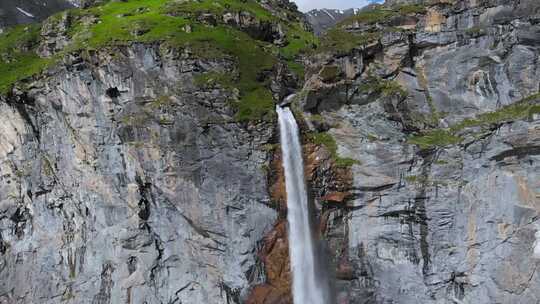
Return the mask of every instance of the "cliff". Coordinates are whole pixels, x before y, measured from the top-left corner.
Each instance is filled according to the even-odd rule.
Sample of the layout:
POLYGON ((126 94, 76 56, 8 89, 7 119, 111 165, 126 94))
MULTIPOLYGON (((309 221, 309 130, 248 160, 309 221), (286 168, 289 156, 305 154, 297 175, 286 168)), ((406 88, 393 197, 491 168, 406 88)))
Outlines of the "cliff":
POLYGON ((317 40, 294 4, 285 0, 209 1, 128 0, 107 2, 79 1, 75 9, 59 12, 40 23, 9 28, 0 38, 0 247, 0 303, 239 303, 262 304, 291 303, 284 181, 274 108, 287 97, 301 127, 309 192, 318 231, 323 240, 320 251, 326 255, 338 303, 534 303, 540 302, 540 239, 540 198, 539 172, 540 134, 539 5, 536 1, 474 0, 391 1, 350 15, 317 40))
POLYGON ((332 245, 336 264, 342 264, 349 275, 337 283, 341 303, 538 303, 540 282, 538 253, 539 207, 539 121, 540 117, 538 16, 540 5, 535 1, 431 1, 408 3, 394 1, 359 14, 344 21, 322 38, 318 53, 308 61, 308 79, 301 95, 301 105, 313 134, 333 138, 326 143, 340 157, 354 160, 350 168, 352 174, 351 197, 346 204, 326 206, 321 200, 322 212, 331 224, 325 229, 328 240, 345 239, 332 245))
POLYGON ((266 280, 258 254, 259 243, 274 224, 278 213, 272 208, 267 188, 269 149, 275 135, 274 101, 293 91, 298 77, 288 67, 301 71, 294 59, 313 35, 305 31, 301 16, 286 5, 266 2, 267 10, 254 1, 231 1, 217 7, 212 1, 182 2, 132 0, 58 13, 41 24, 18 26, 0 36, 0 111, 2 118, 0 142, 0 303, 238 303, 249 295, 251 287, 266 280))

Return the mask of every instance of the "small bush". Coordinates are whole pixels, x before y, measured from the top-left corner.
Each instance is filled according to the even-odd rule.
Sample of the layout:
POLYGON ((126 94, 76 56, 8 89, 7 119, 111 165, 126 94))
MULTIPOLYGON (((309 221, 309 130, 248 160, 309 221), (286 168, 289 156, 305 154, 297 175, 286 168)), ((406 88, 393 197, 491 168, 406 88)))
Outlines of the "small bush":
POLYGON ((328 31, 321 39, 320 48, 317 50, 320 52, 329 52, 341 54, 345 54, 350 53, 353 49, 362 47, 372 43, 376 42, 381 38, 381 33, 375 32, 353 33, 341 28, 333 28, 328 31))
POLYGON ((341 167, 349 167, 355 164, 359 164, 359 161, 349 158, 343 158, 338 155, 338 147, 336 142, 333 137, 329 134, 325 132, 311 134, 311 139, 314 143, 318 145, 322 145, 326 147, 330 153, 334 161, 336 166, 341 167))

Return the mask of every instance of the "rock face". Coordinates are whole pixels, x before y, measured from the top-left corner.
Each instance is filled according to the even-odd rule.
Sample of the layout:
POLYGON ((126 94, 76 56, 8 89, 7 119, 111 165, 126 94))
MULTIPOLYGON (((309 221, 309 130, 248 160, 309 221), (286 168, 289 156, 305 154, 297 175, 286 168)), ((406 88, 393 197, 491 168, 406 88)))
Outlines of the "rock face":
POLYGON ((29 91, 12 94, 2 101, 1 113, 8 123, 3 125, 1 147, 2 171, 1 210, 2 249, 0 303, 57 303, 61 300, 72 303, 236 303, 251 283, 260 280, 256 265, 255 245, 274 224, 275 212, 264 204, 268 199, 265 173, 261 168, 268 156, 263 146, 272 135, 273 127, 263 125, 242 127, 237 124, 215 123, 233 115, 227 104, 228 93, 215 89, 203 90, 193 85, 195 73, 234 69, 233 63, 226 61, 200 61, 155 47, 136 45, 118 49, 112 57, 109 52, 96 52, 88 58, 74 57, 48 75, 33 82, 29 91))
POLYGON ((347 207, 334 206, 330 211, 326 234, 336 265, 343 264, 349 275, 337 277, 338 303, 538 303, 540 299, 540 279, 537 238, 540 227, 540 163, 539 66, 540 46, 536 27, 540 4, 535 1, 427 1, 422 5, 400 10, 394 6, 395 13, 376 11, 369 16, 363 15, 346 24, 344 31, 356 38, 371 32, 377 37, 344 51, 326 52, 311 60, 302 102, 306 117, 313 122, 311 129, 317 132, 326 131, 336 140, 338 156, 357 160, 350 168, 353 178, 347 207), (346 250, 340 244, 339 239, 345 239, 346 250))
MULTIPOLYGON (((145 22, 126 23, 126 36, 112 36, 125 43, 81 49, 89 32, 119 16, 117 12, 100 22, 98 14, 61 14, 49 19, 22 41, 20 53, 2 45, 0 71, 24 71, 17 61, 37 63, 59 60, 43 71, 15 79, 0 77, 0 84, 10 83, 0 100, 0 303, 86 303, 99 304, 128 303, 291 304, 286 218, 286 196, 275 124, 269 116, 257 116, 257 107, 236 108, 247 86, 259 97, 278 102, 295 89, 297 79, 288 68, 295 65, 293 53, 301 43, 309 44, 301 16, 288 0, 267 0, 246 10, 196 11, 186 24, 178 22, 178 34, 204 37, 184 49, 144 35, 154 34, 145 22), (261 58, 240 58, 226 52, 206 57, 195 54, 211 49, 206 43, 234 30, 237 43, 260 46, 267 55, 284 51, 254 73, 253 68, 261 58), (87 31, 73 35, 74 22, 87 31), (242 109, 249 110, 244 119, 237 118, 242 109), (238 79, 253 81, 242 87, 238 79)), ((294 109, 303 133, 306 174, 318 233, 324 238, 318 254, 327 258, 329 273, 335 277, 336 303, 412 303, 537 304, 540 300, 540 160, 539 3, 532 1, 399 0, 353 16, 323 38, 318 52, 305 60, 306 80, 302 91, 286 100, 294 109)), ((144 7, 129 11, 135 21, 160 22, 144 7)), ((178 6, 169 17, 187 13, 186 2, 175 2, 178 6)), ((250 55, 223 43, 237 54, 250 55)), ((76 5, 88 5, 96 1, 79 1, 76 5)), ((17 1, 0 4, 18 6, 17 1)))
MULTIPOLYGON (((262 255, 265 251, 277 253, 267 260, 282 260, 288 253, 285 225, 278 220, 278 213, 272 204, 268 184, 270 173, 267 169, 271 154, 268 148, 276 139, 275 126, 271 118, 239 119, 237 106, 246 90, 233 87, 246 71, 254 74, 250 89, 272 102, 272 93, 278 97, 293 89, 296 81, 285 64, 271 57, 263 72, 228 52, 227 45, 205 57, 196 41, 186 46, 150 40, 117 44, 108 43, 98 48, 81 49, 82 42, 72 26, 77 22, 86 31, 97 24, 105 24, 99 14, 63 14, 48 19, 21 43, 25 49, 8 46, 2 56, 0 70, 5 71, 28 57, 35 63, 48 62, 48 68, 19 80, 0 79, 7 89, 0 94, 0 114, 6 121, 0 125, 0 277, 0 303, 216 303, 244 303, 249 298, 254 286, 279 280, 281 290, 289 290, 288 269, 273 268, 262 255), (266 248, 265 240, 276 243, 266 248)), ((184 28, 199 34, 223 28, 264 51, 262 45, 276 50, 291 40, 285 18, 273 17, 256 3, 238 2, 234 10, 215 13, 199 23, 199 10, 184 28), (211 18, 216 24, 205 24, 211 18)), ((274 1, 265 5, 281 5, 275 11, 287 16, 285 10, 294 7, 286 1, 274 1)), ((139 18, 154 17, 149 7, 128 12, 139 18)), ((149 31, 142 31, 127 37, 136 39, 149 31)), ((0 37, 17 41, 13 34, 0 37)), ((290 16, 302 17, 296 10, 290 16)), ((171 13, 167 20, 177 21, 171 13)))

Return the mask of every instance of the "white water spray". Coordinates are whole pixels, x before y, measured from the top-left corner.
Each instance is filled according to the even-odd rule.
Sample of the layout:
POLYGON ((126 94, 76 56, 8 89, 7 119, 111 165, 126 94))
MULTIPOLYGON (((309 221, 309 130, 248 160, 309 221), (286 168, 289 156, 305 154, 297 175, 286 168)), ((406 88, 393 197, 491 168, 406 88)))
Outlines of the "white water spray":
POLYGON ((289 235, 289 248, 293 280, 292 288, 294 304, 330 304, 328 287, 318 268, 309 218, 308 202, 304 172, 304 168, 298 127, 294 117, 289 108, 282 108, 278 106, 277 111, 279 119, 281 146, 283 157, 283 165, 285 173, 288 213, 289 235))

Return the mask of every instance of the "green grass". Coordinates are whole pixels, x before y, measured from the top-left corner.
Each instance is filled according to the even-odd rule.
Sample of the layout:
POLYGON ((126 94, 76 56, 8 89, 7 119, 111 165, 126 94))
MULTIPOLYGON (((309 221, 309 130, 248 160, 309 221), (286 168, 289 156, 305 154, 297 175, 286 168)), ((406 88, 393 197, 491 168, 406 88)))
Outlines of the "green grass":
POLYGON ((379 77, 373 76, 369 76, 359 87, 360 92, 371 92, 375 94, 385 96, 383 97, 399 96, 404 97, 408 96, 408 92, 396 81, 392 80, 386 80, 379 77))
MULTIPOLYGON (((131 0, 127 2, 112 2, 106 5, 83 12, 91 16, 97 16, 102 21, 97 24, 87 25, 79 23, 74 31, 74 49, 99 48, 106 46, 127 44, 135 42, 162 42, 176 48, 187 48, 197 57, 212 59, 232 57, 236 60, 239 72, 239 78, 235 84, 241 92, 241 98, 239 103, 235 105, 238 110, 237 119, 241 121, 262 119, 273 110, 273 102, 271 92, 266 88, 268 83, 258 80, 261 73, 272 68, 277 59, 266 51, 264 42, 254 40, 247 34, 237 29, 223 25, 209 27, 188 18, 193 18, 200 12, 209 12, 221 15, 225 9, 232 10, 246 9, 254 13, 259 17, 270 18, 267 12, 252 1, 212 1, 177 3, 171 6, 167 0, 131 0), (187 23, 193 28, 190 33, 181 30, 187 23), (180 14, 181 18, 174 15, 180 14)), ((232 80, 224 77, 219 77, 216 82, 226 83, 228 87, 233 85, 232 80)), ((207 75, 197 80, 201 82, 204 77, 215 78, 216 75, 207 75)))
POLYGON ((353 24, 357 22, 363 24, 367 24, 384 23, 394 17, 401 15, 403 16, 408 15, 425 14, 426 10, 425 6, 418 4, 407 4, 403 5, 399 5, 391 7, 377 6, 372 9, 360 12, 355 15, 350 17, 343 21, 339 23, 340 26, 353 24))
POLYGON ((128 44, 134 42, 172 41, 180 37, 182 32, 181 28, 190 22, 187 18, 170 16, 166 14, 165 6, 168 1, 160 0, 132 0, 124 2, 112 2, 105 5, 83 10, 73 10, 72 13, 77 21, 70 29, 70 35, 74 41, 70 50, 76 50, 85 48, 96 49, 106 46, 128 44), (95 18, 100 21, 96 23, 89 23, 84 21, 90 18, 95 18))
POLYGON ((424 5, 400 5, 392 7, 377 6, 372 9, 360 12, 340 22, 333 28, 327 31, 325 35, 321 38, 319 52, 332 52, 340 54, 348 53, 356 48, 363 47, 378 40, 382 37, 383 32, 406 31, 402 29, 389 26, 383 29, 373 27, 373 25, 381 23, 386 23, 394 17, 401 15, 425 14, 426 10, 424 5), (360 33, 349 31, 345 28, 357 23, 372 26, 368 29, 365 29, 360 33))
POLYGON ((340 70, 338 66, 334 65, 325 65, 319 73, 319 75, 322 79, 322 80, 326 82, 335 80, 339 75, 340 74, 340 70))
POLYGON ((296 22, 288 24, 286 31, 286 35, 288 43, 285 47, 280 48, 279 52, 280 56, 288 60, 294 60, 298 55, 305 54, 311 51, 313 48, 318 46, 319 42, 318 38, 314 34, 303 29, 301 24, 296 22))
POLYGON ((350 53, 353 49, 365 46, 369 44, 378 41, 382 34, 377 32, 373 32, 353 33, 338 27, 326 31, 328 32, 321 38, 320 42, 320 46, 317 51, 320 52, 330 52, 340 54, 345 54, 350 53))
POLYGON ((38 73, 48 66, 51 60, 39 58, 35 52, 38 43, 40 27, 36 25, 25 25, 12 28, 0 35, 0 94, 6 94, 13 84, 18 81, 38 73))
POLYGON ((334 161, 336 166, 341 167, 349 167, 355 164, 359 164, 359 161, 349 158, 343 158, 339 156, 338 151, 338 147, 336 142, 334 138, 329 134, 325 132, 318 133, 313 133, 309 135, 314 144, 325 146, 330 153, 334 161))
POLYGON ((360 12, 355 15, 348 18, 340 23, 342 25, 348 25, 357 22, 367 24, 371 24, 385 21, 392 17, 396 15, 396 11, 394 10, 380 7, 369 10, 360 12))
POLYGON ((297 22, 286 23, 285 31, 286 33, 287 44, 281 48, 273 47, 273 51, 277 56, 285 61, 289 69, 296 74, 300 81, 303 81, 305 74, 304 66, 298 60, 300 56, 305 55, 312 54, 319 44, 319 39, 314 34, 303 29, 302 25, 297 22))
POLYGON ((444 147, 461 143, 464 139, 458 134, 463 130, 476 127, 484 128, 504 123, 522 120, 530 119, 533 115, 540 114, 540 104, 532 103, 540 98, 540 94, 534 94, 514 104, 502 108, 496 111, 481 114, 472 119, 466 119, 454 125, 447 129, 435 129, 410 137, 408 143, 417 145, 422 149, 430 149, 440 147, 444 147))
POLYGON ((248 12, 261 21, 276 21, 277 18, 273 16, 270 12, 261 7, 255 0, 244 0, 240 1, 236 0, 222 0, 218 1, 212 0, 203 0, 201 1, 188 1, 170 2, 166 7, 167 13, 175 16, 195 15, 203 13, 209 13, 215 15, 222 15, 228 12, 248 12))
MULTIPOLYGON (((171 14, 171 8, 168 1, 162 0, 131 0, 127 2, 112 2, 101 7, 93 8, 83 12, 88 16, 97 16, 102 22, 89 25, 81 23, 77 24, 73 32, 74 42, 72 49, 96 49, 108 46, 128 44, 135 42, 161 42, 175 48, 185 48, 198 57, 207 59, 232 58, 237 62, 239 77, 234 85, 240 90, 240 102, 234 106, 238 109, 237 120, 242 121, 264 119, 273 109, 273 100, 266 81, 259 81, 259 76, 263 71, 271 69, 278 60, 265 50, 266 43, 255 40, 245 33, 237 29, 223 25, 209 27, 190 19, 186 12, 191 9, 195 12, 206 10, 213 12, 220 11, 226 7, 208 6, 213 1, 193 2, 186 3, 174 7, 176 13, 182 13, 183 17, 176 17, 171 14), (180 29, 188 24, 192 27, 192 31, 188 33, 180 29)), ((241 1, 222 1, 218 3, 235 3, 240 6, 241 1)), ((252 1, 247 1, 248 7, 253 7, 252 1)), ((227 86, 233 86, 232 81, 227 80, 227 86)), ((219 82, 226 81, 223 77, 215 80, 219 82)))
MULTIPOLYGON (((210 0, 188 1, 152 0, 128 0, 112 2, 88 9, 76 9, 68 11, 73 21, 67 32, 72 42, 58 57, 70 52, 93 49, 97 50, 113 46, 129 45, 133 43, 160 43, 169 47, 188 50, 193 56, 206 59, 230 59, 236 62, 237 70, 235 79, 211 74, 197 76, 196 82, 202 85, 222 84, 228 88, 237 87, 240 92, 240 101, 232 105, 238 110, 236 119, 240 121, 265 119, 273 117, 274 105, 268 77, 263 76, 273 69, 279 59, 283 59, 294 73, 303 78, 303 67, 297 62, 298 56, 311 50, 318 42, 314 35, 304 30, 300 23, 281 19, 273 15, 254 0, 210 0), (286 34, 287 43, 281 47, 255 39, 241 29, 221 23, 221 16, 227 12, 237 13, 241 11, 250 13, 259 22, 280 22, 286 34), (208 13, 216 15, 217 22, 216 26, 208 26, 198 21, 199 15, 208 13), (187 26, 191 26, 191 31, 182 30, 187 26)), ((8 61, 3 59, 0 68, 0 91, 5 92, 14 82, 32 75, 44 68, 53 59, 41 59, 35 55, 35 48, 25 53, 10 50, 28 39, 36 43, 39 38, 39 26, 35 26, 26 32, 18 28, 0 36, 0 53, 5 53, 8 48, 8 61)), ((59 18, 60 14, 50 18, 59 18)))
MULTIPOLYGON (((473 119, 466 119, 450 128, 452 132, 458 132, 466 128, 490 125, 519 120, 529 119, 532 115, 540 113, 540 104, 530 104, 526 101, 522 101, 505 107, 504 107, 499 110, 492 112, 481 114, 473 119)), ((538 94, 533 96, 536 98, 540 98, 538 94)), ((531 97, 528 97, 529 100, 531 97)))
POLYGON ((234 87, 234 80, 232 76, 226 73, 220 72, 207 72, 209 73, 200 74, 195 77, 195 85, 206 88, 210 88, 215 87, 218 85, 225 89, 229 89, 234 87))
POLYGON ((289 69, 290 70, 294 73, 296 74, 301 83, 305 78, 305 69, 304 65, 298 62, 291 60, 287 60, 287 65, 289 69))
POLYGON ((413 136, 408 140, 408 143, 418 145, 422 149, 428 149, 438 147, 444 147, 457 144, 461 142, 462 138, 451 133, 450 131, 442 129, 435 129, 427 132, 421 135, 413 136))
POLYGON ((426 13, 426 8, 424 5, 418 4, 407 4, 396 7, 396 10, 400 13, 398 14, 405 15, 424 14, 426 13))

